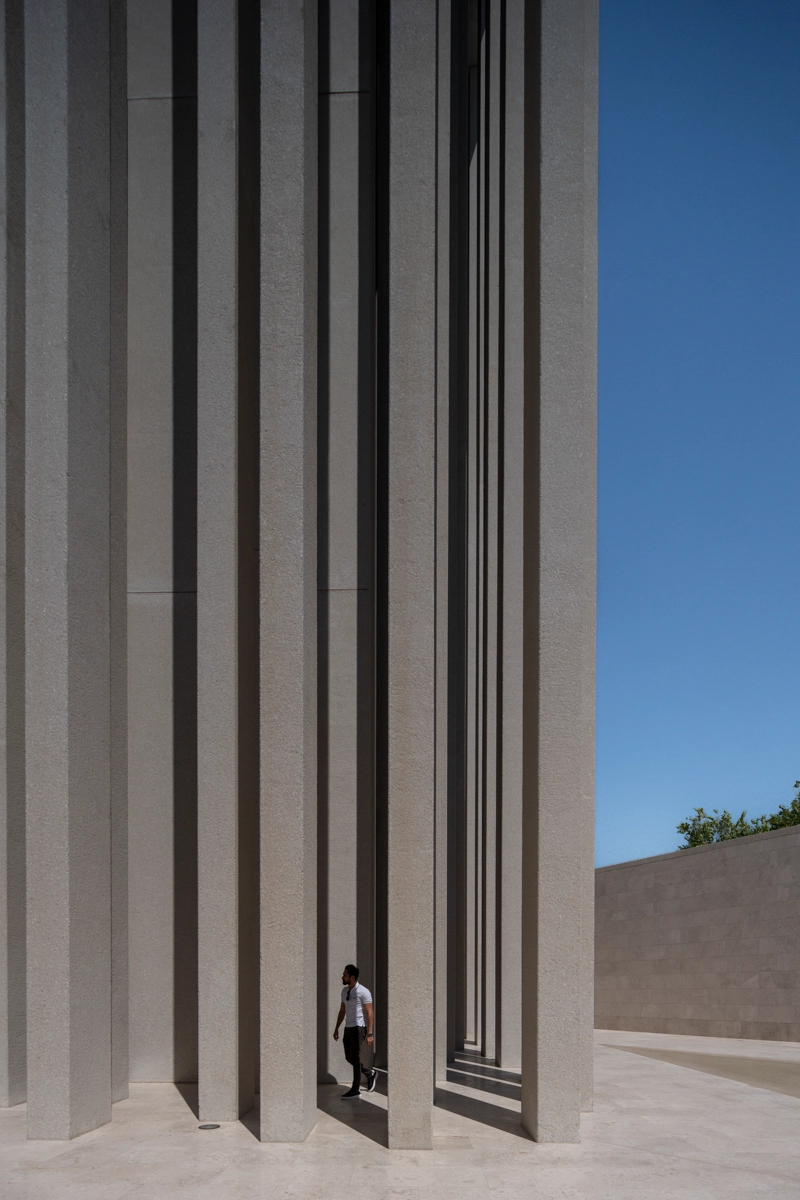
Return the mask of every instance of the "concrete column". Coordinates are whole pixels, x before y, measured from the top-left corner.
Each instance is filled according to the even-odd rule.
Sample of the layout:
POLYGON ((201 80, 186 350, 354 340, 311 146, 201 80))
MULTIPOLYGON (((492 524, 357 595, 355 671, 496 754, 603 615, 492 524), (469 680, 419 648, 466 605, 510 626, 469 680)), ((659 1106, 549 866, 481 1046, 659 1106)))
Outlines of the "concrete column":
MULTIPOLYGON (((597 379, 597 299, 598 121, 599 12, 597 0, 586 0, 584 11, 583 81, 584 85, 584 306, 583 310, 584 392, 587 413, 584 432, 586 452, 584 462, 586 498, 584 519, 596 526, 596 425, 597 379)), ((596 702, 594 681, 596 657, 594 596, 585 594, 584 598, 581 676, 583 680, 580 765, 581 769, 582 890, 581 1015, 581 1111, 591 1111, 593 1107, 595 892, 594 863, 595 718, 596 702)), ((585 534, 582 550, 586 575, 591 581, 596 575, 596 538, 585 534)))
POLYGON ((3 448, 0 460, 0 737, 0 1107, 22 1103, 26 1097, 25 918, 25 690, 24 536, 25 346, 25 212, 23 0, 7 0, 0 8, 0 313, 0 444, 3 448))
POLYGON ((477 301, 478 297, 478 71, 474 66, 469 70, 469 143, 471 150, 468 175, 468 349, 467 556, 467 677, 466 696, 467 718, 466 754, 467 758, 466 817, 466 995, 465 1040, 469 1045, 479 1041, 478 973, 477 932, 478 928, 476 839, 478 806, 478 751, 479 729, 478 688, 478 577, 479 565, 478 542, 479 464, 477 301))
POLYGON ((503 471, 502 486, 502 639, 500 665, 502 677, 501 721, 502 725, 501 762, 502 787, 499 842, 500 870, 499 874, 500 938, 497 1062, 504 1069, 519 1070, 521 1062, 521 982, 522 960, 521 909, 522 895, 522 741, 523 559, 524 409, 524 264, 519 247, 524 244, 524 194, 521 158, 524 123, 524 81, 519 75, 525 59, 506 42, 503 128, 505 152, 501 168, 504 172, 504 249, 502 267, 504 318, 501 328, 504 388, 502 444, 503 471))
MULTIPOLYGON (((449 324, 445 341, 449 354, 449 454, 448 475, 450 600, 448 614, 449 665, 448 748, 450 759, 448 778, 448 959, 448 1062, 464 1047, 466 1010, 466 803, 468 772, 467 733, 467 566, 468 353, 469 256, 468 251, 469 92, 467 11, 451 4, 448 46, 451 57, 449 118, 447 232, 450 277, 449 324)), ((440 121, 439 143, 446 133, 440 121)), ((440 76, 445 72, 440 61, 440 76)))
MULTIPOLYGON (((500 435, 504 477, 500 479, 502 516, 500 541, 503 564, 503 591, 500 598, 502 635, 499 668, 503 685, 500 707, 500 773, 503 780, 499 820, 499 922, 498 1021, 497 1066, 518 1071, 522 1060, 522 1027, 521 1004, 522 974, 522 844, 522 770, 523 490, 524 467, 523 436, 524 343, 523 264, 519 251, 523 227, 523 196, 516 143, 506 143, 505 154, 498 163, 498 174, 505 169, 504 204, 504 255, 501 263, 504 317, 500 332, 504 380, 503 430, 500 435)), ((504 53, 500 66, 505 78, 501 134, 505 143, 507 126, 513 139, 521 129, 522 81, 510 73, 519 67, 519 59, 512 50, 509 63, 504 53)))
MULTIPOLYGON (((320 99, 319 592, 319 826, 318 1064, 320 1081, 352 1081, 352 1071, 331 1035, 340 1003, 342 967, 350 961, 359 964, 362 982, 375 992, 375 945, 374 578, 375 373, 374 156, 374 9, 368 0, 330 0, 322 5, 328 35, 320 49, 320 99)), ((386 998, 374 996, 379 1007, 386 998)))
POLYGON ((507 94, 518 87, 521 102, 508 117, 515 130, 506 158, 520 162, 517 183, 525 197, 524 226, 514 234, 525 269, 523 284, 524 419, 525 423, 523 697, 523 838, 522 1121, 537 1141, 578 1141, 582 1091, 583 1003, 584 828, 590 811, 587 694, 593 691, 590 646, 594 625, 595 406, 587 360, 587 204, 593 203, 593 188, 587 189, 587 70, 594 71, 586 24, 592 0, 543 0, 539 29, 524 25, 532 12, 516 0, 507 6, 509 71, 507 94))
POLYGON ((451 768, 449 703, 450 681, 449 659, 450 639, 450 463, 452 300, 452 245, 451 180, 451 1, 440 0, 438 7, 437 79, 436 274, 436 372, 435 599, 435 933, 434 1080, 446 1080, 448 1049, 448 816, 451 768))
POLYGON ((314 1125, 316 1109, 316 1056, 317 578, 316 533, 317 358, 317 5, 297 5, 271 0, 261 8, 261 471, 260 475, 261 923, 261 1140, 302 1141, 314 1125), (292 1020, 275 1019, 285 1007, 287 970, 291 972, 292 1020))
POLYGON ((240 155, 255 155, 239 116, 240 90, 246 86, 246 62, 240 63, 240 50, 257 43, 258 29, 245 26, 253 7, 242 10, 240 30, 238 0, 201 0, 198 9, 198 956, 199 1001, 198 1072, 200 1118, 233 1121, 254 1106, 257 993, 255 869, 257 765, 254 759, 257 699, 248 668, 257 652, 250 600, 258 588, 254 575, 253 476, 250 450, 258 433, 254 420, 256 344, 247 310, 258 311, 239 274, 240 256, 257 254, 256 234, 241 214, 240 155))
POLYGON ((500 283, 501 226, 502 222, 500 174, 502 159, 501 80, 502 58, 501 5, 488 6, 483 41, 483 129, 484 267, 483 311, 485 445, 484 456, 485 651, 484 712, 483 851, 482 975, 483 981, 482 1055, 493 1061, 496 1055, 497 1028, 498 906, 498 830, 500 814, 500 708, 502 692, 499 652, 501 638, 500 609, 502 559, 500 554, 502 475, 501 439, 503 395, 500 338, 502 315, 500 283))
POLYGON ((110 672, 111 866, 111 970, 112 1102, 128 1098, 130 1068, 129 1029, 128 747, 127 542, 127 288, 128 242, 127 195, 128 187, 127 30, 125 0, 113 0, 109 5, 110 71, 110 301, 111 315, 110 330, 109 521, 110 543, 109 582, 110 672))
POLYGON ((432 1145, 433 1027, 419 1021, 419 1013, 434 1011, 433 916, 434 887, 435 579, 436 363, 435 359, 436 13, 434 6, 417 0, 397 0, 390 12, 388 321, 389 491, 388 547, 388 969, 389 1147, 422 1150, 432 1145))
POLYGON ((475 966, 476 1046, 482 1054, 484 1045, 485 991, 485 903, 486 772, 487 630, 487 418, 486 389, 486 226, 487 162, 485 37, 479 36, 477 51, 476 80, 476 182, 475 212, 476 296, 472 315, 475 353, 476 524, 476 595, 475 599, 476 643, 476 723, 475 758, 476 794, 474 855, 475 859, 475 966))
POLYGON ((26 674, 28 1081, 28 1133, 33 1138, 69 1138, 109 1121, 111 1112, 111 987, 112 973, 111 836, 110 469, 113 320, 120 315, 112 300, 111 66, 110 6, 100 0, 35 0, 25 10, 27 194, 26 263, 26 674))
POLYGON ((196 22, 191 5, 152 0, 128 0, 129 191, 128 338, 128 707, 130 946, 130 1079, 192 1081, 197 1079, 196 512, 197 251, 196 22))

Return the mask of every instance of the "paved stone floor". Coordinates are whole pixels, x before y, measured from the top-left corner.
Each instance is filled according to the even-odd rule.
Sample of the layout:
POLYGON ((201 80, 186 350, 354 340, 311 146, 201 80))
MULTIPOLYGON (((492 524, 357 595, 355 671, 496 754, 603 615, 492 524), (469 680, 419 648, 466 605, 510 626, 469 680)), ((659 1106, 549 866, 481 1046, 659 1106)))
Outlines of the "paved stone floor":
POLYGON ((26 1141, 24 1106, 0 1111, 0 1197, 4 1200, 244 1200, 385 1200, 400 1197, 410 1200, 644 1200, 797 1200, 800 1196, 800 1044, 597 1031, 595 1111, 583 1117, 581 1145, 537 1145, 523 1136, 518 1121, 518 1078, 464 1054, 439 1089, 434 1113, 435 1145, 432 1153, 386 1150, 386 1098, 378 1092, 355 1103, 340 1101, 341 1087, 321 1087, 318 1125, 304 1145, 261 1146, 247 1121, 201 1132, 192 1110, 193 1095, 166 1084, 134 1084, 130 1099, 115 1106, 113 1124, 68 1143, 26 1141))

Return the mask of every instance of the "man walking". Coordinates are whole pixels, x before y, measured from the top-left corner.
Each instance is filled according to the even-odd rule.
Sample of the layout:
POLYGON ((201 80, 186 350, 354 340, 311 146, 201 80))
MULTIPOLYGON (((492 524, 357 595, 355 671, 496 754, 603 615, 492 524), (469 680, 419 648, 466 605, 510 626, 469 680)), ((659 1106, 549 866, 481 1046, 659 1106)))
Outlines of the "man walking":
POLYGON ((342 977, 342 1000, 333 1035, 334 1040, 338 1040, 340 1023, 345 1020, 343 1043, 346 1060, 353 1066, 353 1083, 351 1088, 343 1094, 343 1098, 357 1098, 360 1094, 361 1070, 367 1078, 367 1091, 374 1091, 377 1078, 377 1072, 362 1065, 361 1059, 364 1042, 371 1052, 374 1043, 373 1032, 374 1013, 371 993, 358 982, 359 968, 353 964, 348 964, 344 969, 342 977))

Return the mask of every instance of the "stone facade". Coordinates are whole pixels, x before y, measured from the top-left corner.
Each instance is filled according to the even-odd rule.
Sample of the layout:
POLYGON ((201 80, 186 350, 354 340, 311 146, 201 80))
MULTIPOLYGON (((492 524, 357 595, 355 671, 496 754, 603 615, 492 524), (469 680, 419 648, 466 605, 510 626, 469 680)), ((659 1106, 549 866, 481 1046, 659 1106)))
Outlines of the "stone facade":
POLYGON ((595 1020, 596 1028, 756 1039, 800 1041, 800 828, 794 827, 598 869, 596 873, 596 967, 595 1020))
POLYGON ((388 1072, 390 1146, 429 1148, 433 1086, 462 1047, 523 1075, 522 1123, 538 1140, 577 1140, 580 1109, 590 1106, 595 519, 597 0, 390 0, 261 0, 4 0, 0 7, 0 269, 2 395, 0 718, 0 1104, 27 1101, 30 1136, 68 1139, 107 1121, 131 1081, 197 1082, 202 1120, 234 1121, 260 1098, 262 1140, 303 1141, 316 1121, 316 1085, 347 1074, 332 1038, 343 963, 356 960, 376 999, 376 1062, 388 1072))

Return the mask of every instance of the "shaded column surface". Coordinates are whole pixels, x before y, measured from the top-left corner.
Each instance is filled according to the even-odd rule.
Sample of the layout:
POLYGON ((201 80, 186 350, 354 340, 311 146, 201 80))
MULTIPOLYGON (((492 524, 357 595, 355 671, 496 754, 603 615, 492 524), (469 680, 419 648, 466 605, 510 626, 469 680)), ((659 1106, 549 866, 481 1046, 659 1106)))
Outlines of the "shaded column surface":
POLYGON ((393 3, 389 19, 388 314, 388 693, 387 697, 388 755, 388 986, 389 1144, 391 1148, 424 1149, 432 1145, 433 1031, 430 1015, 434 1011, 433 914, 434 882, 435 565, 436 309, 435 282, 435 157, 436 13, 433 6, 414 0, 393 3))
POLYGON ((25 926, 25 882, 24 503, 25 472, 24 363, 25 246, 24 77, 22 28, 23 0, 7 0, 0 10, 0 313, 0 446, 0 625, 0 911, 0 1107, 24 1102, 26 1094, 25 926))
POLYGON ((112 976, 111 981, 112 1102, 129 1097, 130 1055, 129 987, 128 737, 127 486, 127 277, 128 251, 127 23, 126 5, 119 0, 109 4, 110 80, 110 134, 109 157, 110 179, 110 353, 109 444, 109 542, 110 709, 111 931, 112 976))
POLYGON ((261 1086, 261 1139, 265 1141, 303 1141, 316 1121, 317 896, 316 891, 317 758, 317 487, 317 124, 318 94, 316 5, 267 4, 261 10, 261 210, 260 551, 261 1086), (291 1018, 286 1020, 287 973, 291 973, 291 1018))
POLYGON ((38 0, 25 8, 27 181, 26 292, 26 670, 28 1082, 28 1134, 35 1138, 70 1138, 111 1119, 112 862, 111 845, 110 463, 114 321, 121 313, 112 300, 112 167, 111 144, 112 41, 110 26, 118 15, 117 6, 76 0, 38 0))
POLYGON ((196 552, 196 373, 197 268, 196 17, 192 3, 128 0, 129 261, 128 266, 128 697, 130 968, 130 1079, 194 1081, 197 1077, 196 552))
POLYGON ((502 685, 498 707, 501 725, 500 768, 502 783, 500 805, 498 894, 499 912, 498 1022, 497 1063, 505 1069, 519 1070, 521 1062, 521 968, 523 953, 521 929, 522 850, 521 841, 522 816, 523 686, 522 670, 523 596, 524 411, 523 407, 525 351, 524 334, 524 260, 520 250, 524 227, 524 203, 519 140, 524 128, 524 82, 517 76, 524 60, 508 44, 510 33, 507 29, 504 36, 503 77, 503 156, 497 167, 503 174, 503 237, 501 253, 503 319, 500 330, 503 371, 503 418, 499 444, 502 457, 500 554, 502 559, 502 591, 499 610, 502 627, 499 668, 502 685))
POLYGON ((257 311, 240 258, 257 256, 257 238, 249 179, 240 178, 240 155, 256 158, 247 122, 252 105, 240 116, 240 91, 250 101, 247 50, 257 45, 258 29, 251 5, 238 16, 238 0, 201 0, 198 11, 198 845, 199 1107, 201 1119, 234 1120, 253 1106, 256 1062, 257 963, 256 815, 257 765, 254 759, 258 711, 252 664, 258 652, 254 624, 255 577, 254 470, 256 367, 257 344, 251 315, 257 311))
POLYGON ((351 961, 359 965, 361 982, 370 989, 379 1008, 385 998, 376 995, 375 948, 374 585, 375 360, 374 183, 374 13, 371 1, 328 0, 320 6, 320 46, 319 475, 319 831, 318 1064, 320 1081, 350 1081, 353 1073, 332 1033, 340 1003, 342 967, 351 961))
POLYGON ((479 867, 477 853, 478 798, 478 746, 480 731, 478 688, 479 673, 478 660, 479 635, 478 612, 479 542, 478 525, 479 503, 478 338, 477 308, 479 283, 478 254, 478 175, 479 171, 478 118, 478 71, 473 59, 476 53, 477 34, 473 37, 471 28, 468 42, 470 58, 468 76, 468 140, 469 144, 467 277, 468 283, 467 340, 467 437, 466 606, 467 610, 466 633, 466 789, 463 803, 465 808, 466 872, 465 902, 466 940, 464 960, 466 1003, 464 1032, 466 1044, 477 1044, 480 1037, 478 903, 477 881, 479 867))
POLYGON ((594 285, 587 267, 587 206, 594 191, 585 186, 594 156, 586 153, 586 71, 593 68, 593 40, 587 37, 594 6, 586 0, 543 0, 538 29, 517 2, 508 5, 508 54, 514 62, 514 88, 524 99, 522 145, 518 111, 512 152, 520 165, 524 209, 520 251, 526 265, 523 296, 525 464, 524 533, 523 852, 522 1121, 539 1141, 578 1141, 582 1086, 582 916, 585 909, 583 831, 590 807, 588 694, 594 689, 591 656, 594 631, 594 398, 587 374, 586 287, 594 285))
MULTIPOLYGON (((447 457, 448 516, 447 703, 447 827, 448 849, 447 876, 447 950, 448 970, 447 1061, 453 1061, 457 1050, 464 1050, 467 997, 467 985, 464 954, 467 932, 466 800, 468 784, 467 725, 468 628, 467 553, 469 411, 468 406, 469 227, 468 186, 470 159, 468 29, 460 6, 449 5, 449 26, 440 19, 439 34, 440 81, 438 238, 437 287, 441 292, 443 255, 448 268, 447 328, 437 330, 438 365, 441 372, 444 349, 448 354, 447 457), (448 84, 449 102, 441 99, 442 80, 448 84), (449 52, 449 70, 443 63, 444 54, 449 52)), ((437 434, 437 450, 442 455, 441 435, 437 434)))
POLYGON ((501 96, 502 44, 501 5, 494 5, 485 13, 482 43, 482 129, 483 133, 482 176, 484 270, 481 290, 483 317, 480 391, 482 395, 484 437, 483 454, 483 551, 484 593, 483 636, 485 640, 483 681, 484 711, 482 794, 483 855, 482 882, 482 1055, 490 1060, 496 1059, 499 948, 498 941, 498 833, 501 811, 501 784, 499 752, 502 735, 500 712, 502 689, 499 656, 502 633, 499 607, 502 590, 502 561, 500 556, 501 508, 501 434, 503 403, 503 363, 500 352, 501 317, 501 195, 502 141, 501 96))
POLYGON ((452 17, 450 0, 440 0, 438 5, 436 170, 436 435, 435 492, 435 825, 434 836, 435 850, 434 1035, 434 1080, 445 1079, 448 1047, 448 890, 449 844, 448 839, 449 783, 454 767, 450 742, 450 578, 450 393, 453 286, 451 260, 451 109, 453 88, 451 35, 452 17))

